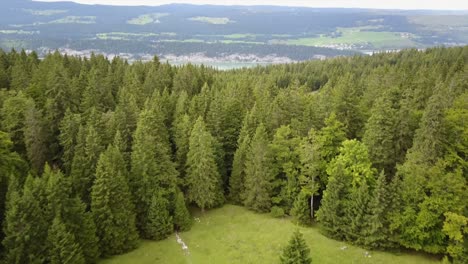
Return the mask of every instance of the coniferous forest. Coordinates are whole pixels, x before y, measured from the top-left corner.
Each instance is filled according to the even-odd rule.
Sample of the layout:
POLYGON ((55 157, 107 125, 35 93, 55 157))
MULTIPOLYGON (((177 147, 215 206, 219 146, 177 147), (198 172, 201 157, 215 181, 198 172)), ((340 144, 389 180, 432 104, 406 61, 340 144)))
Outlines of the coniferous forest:
MULTIPOLYGON (((204 211, 229 203, 241 205, 258 213, 271 213, 272 217, 291 216, 301 225, 318 224, 326 236, 371 249, 397 250, 410 249, 439 255, 454 263, 468 263, 468 47, 405 51, 228 71, 220 71, 204 66, 173 66, 155 59, 147 63, 138 62, 131 64, 119 58, 109 60, 100 55, 83 58, 52 53, 40 60, 35 52, 0 51, 0 181, 1 259, 6 263, 96 263, 99 258, 124 253, 136 248, 140 239, 161 240, 178 231, 190 230, 192 222, 189 208, 196 207, 204 211)), ((296 233, 290 243, 301 248, 298 252, 287 249, 281 259, 284 264, 292 257, 311 263, 301 235, 296 233)))

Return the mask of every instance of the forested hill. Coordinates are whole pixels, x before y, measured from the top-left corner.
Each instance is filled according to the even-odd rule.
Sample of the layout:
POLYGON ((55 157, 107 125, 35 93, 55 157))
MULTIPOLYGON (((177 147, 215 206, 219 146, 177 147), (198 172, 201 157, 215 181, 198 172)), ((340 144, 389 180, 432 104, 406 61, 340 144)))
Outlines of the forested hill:
POLYGON ((0 52, 0 150, 0 214, 3 227, 1 235, 2 257, 6 263, 64 263, 64 257, 74 263, 94 263, 100 258, 129 251, 137 247, 139 238, 158 240, 165 238, 176 230, 189 230, 192 221, 187 206, 195 206, 205 210, 229 203, 239 204, 257 212, 272 212, 274 216, 291 215, 302 225, 318 222, 328 236, 369 248, 387 249, 406 248, 447 256, 456 263, 468 263, 468 222, 467 160, 468 140, 468 47, 413 50, 369 56, 358 56, 222 72, 207 67, 190 65, 176 67, 160 62, 156 56, 151 62, 130 64, 119 58, 109 60, 98 54, 88 59, 53 53, 39 61, 36 53, 0 52))
POLYGON ((253 63, 257 62, 272 63, 298 61, 376 51, 410 48, 425 48, 442 45, 447 46, 462 46, 468 44, 468 11, 406 10, 380 10, 364 9, 287 7, 271 6, 228 6, 175 4, 158 6, 128 6, 88 5, 69 2, 46 2, 26 0, 8 0, 2 2, 0 10, 0 48, 8 50, 12 48, 34 50, 41 56, 58 48, 62 53, 88 55, 92 52, 135 59, 150 59, 154 53, 161 58, 176 62, 243 62, 253 63))

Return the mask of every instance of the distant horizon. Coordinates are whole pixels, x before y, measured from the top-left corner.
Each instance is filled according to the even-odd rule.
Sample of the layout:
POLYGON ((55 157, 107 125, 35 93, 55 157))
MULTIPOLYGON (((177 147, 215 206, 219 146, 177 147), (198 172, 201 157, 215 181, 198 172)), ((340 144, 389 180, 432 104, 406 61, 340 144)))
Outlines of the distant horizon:
POLYGON ((273 6, 296 7, 321 8, 351 8, 374 9, 401 10, 428 10, 451 11, 468 11, 468 1, 451 0, 441 1, 433 0, 424 2, 413 0, 396 0, 383 3, 379 1, 367 0, 359 0, 355 1, 343 0, 295 0, 291 1, 277 0, 215 0, 163 0, 159 1, 145 0, 136 0, 132 1, 128 0, 32 0, 38 2, 73 2, 82 4, 95 5, 134 6, 158 6, 172 4, 212 5, 223 6, 273 6))

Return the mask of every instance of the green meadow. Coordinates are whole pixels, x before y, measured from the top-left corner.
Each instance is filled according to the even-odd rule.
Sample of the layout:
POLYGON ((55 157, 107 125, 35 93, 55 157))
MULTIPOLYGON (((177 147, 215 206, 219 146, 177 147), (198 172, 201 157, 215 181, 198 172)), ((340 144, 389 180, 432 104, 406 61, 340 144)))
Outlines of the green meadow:
POLYGON ((311 255, 314 263, 329 264, 365 264, 369 263, 376 264, 423 264, 440 263, 436 257, 411 252, 397 253, 370 251, 342 242, 330 239, 321 234, 318 227, 298 227, 287 218, 278 219, 266 214, 260 214, 254 213, 242 207, 227 205, 221 208, 208 211, 204 214, 197 212, 193 213, 198 219, 190 231, 179 234, 188 247, 189 254, 185 253, 177 242, 174 234, 161 242, 143 241, 137 249, 124 255, 116 256, 101 261, 100 264, 128 264, 132 263, 147 264, 161 263, 182 264, 188 263, 195 264, 205 264, 214 263, 218 264, 231 263, 246 264, 277 263, 283 247, 287 244, 289 238, 295 229, 299 228, 303 234, 311 250, 311 255), (364 255, 368 252, 369 256, 364 255))

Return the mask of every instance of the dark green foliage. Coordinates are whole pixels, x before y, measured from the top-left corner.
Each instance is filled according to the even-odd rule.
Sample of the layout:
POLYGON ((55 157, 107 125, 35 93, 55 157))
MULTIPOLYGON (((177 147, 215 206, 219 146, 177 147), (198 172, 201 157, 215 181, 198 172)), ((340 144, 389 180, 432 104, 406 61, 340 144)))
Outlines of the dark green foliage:
POLYGON ((131 171, 128 179, 133 201, 136 207, 137 221, 137 226, 140 232, 143 237, 151 237, 144 232, 145 226, 148 222, 148 213, 153 196, 153 192, 157 189, 164 192, 164 196, 169 193, 172 193, 177 183, 178 172, 174 163, 171 159, 170 152, 169 137, 167 129, 164 123, 164 117, 156 98, 152 98, 157 101, 147 101, 145 108, 141 113, 138 121, 137 128, 133 137, 133 142, 131 158, 131 171))
POLYGON ((256 131, 255 135, 252 140, 250 146, 246 159, 245 172, 245 190, 243 194, 243 201, 245 206, 255 211, 262 212, 267 212, 270 210, 272 203, 272 193, 274 174, 271 167, 272 160, 270 150, 268 146, 268 137, 264 125, 260 124, 256 131))
POLYGON ((296 198, 294 202, 293 207, 291 211, 291 214, 299 224, 304 225, 309 225, 311 222, 311 212, 310 214, 311 209, 309 203, 309 196, 306 191, 301 191, 296 198))
POLYGON ((369 248, 406 248, 447 255, 447 261, 466 263, 468 146, 467 125, 468 114, 467 47, 427 49, 423 52, 408 50, 400 52, 226 71, 191 65, 176 67, 158 61, 128 63, 118 57, 110 61, 101 55, 93 55, 88 59, 52 53, 39 60, 34 53, 0 51, 0 89, 0 121, 0 146, 0 220, 3 224, 2 243, 6 263, 50 262, 52 258, 47 233, 54 234, 54 243, 64 248, 78 247, 85 263, 95 263, 99 257, 126 252, 136 246, 138 229, 142 238, 162 239, 174 230, 189 230, 192 221, 187 207, 190 202, 204 209, 222 205, 227 194, 230 201, 260 212, 270 212, 273 216, 294 215, 298 223, 309 224, 316 217, 327 235, 369 248))
POLYGON ((121 152, 116 148, 111 146, 100 156, 96 171, 96 178, 93 185, 91 195, 91 209, 97 232, 101 254, 105 256, 123 253, 135 248, 137 244, 138 235, 136 229, 134 207, 131 201, 130 193, 127 185, 125 167, 121 152))
POLYGON ((297 150, 300 143, 300 139, 294 136, 293 132, 289 126, 283 126, 277 129, 272 142, 269 147, 270 147, 274 161, 274 165, 275 167, 274 172, 276 172, 275 178, 273 182, 273 196, 272 201, 277 205, 283 206, 290 209, 300 190, 300 184, 298 180, 298 176, 299 172, 298 168, 300 163, 298 151, 297 150))
POLYGON ((221 178, 216 163, 214 151, 213 138, 206 129, 203 119, 199 116, 192 130, 189 142, 189 151, 187 157, 187 196, 188 200, 195 203, 203 210, 206 208, 211 208, 221 204, 224 198, 221 188, 221 178))
POLYGON ((312 260, 310 256, 310 250, 303 237, 302 233, 295 231, 287 246, 283 249, 283 253, 280 257, 280 264, 311 264, 312 260))
POLYGON ((168 202, 162 195, 158 190, 155 190, 152 198, 148 212, 147 220, 144 231, 147 238, 154 240, 161 240, 167 238, 173 231, 173 225, 172 218, 169 213, 168 206, 168 202))
POLYGON ((48 254, 50 259, 50 264, 82 264, 86 263, 80 248, 79 244, 77 244, 75 238, 73 234, 67 231, 66 227, 61 220, 60 216, 56 216, 53 221, 51 226, 48 232, 48 238, 49 250, 48 254))
POLYGON ((190 230, 191 227, 193 223, 192 220, 190 213, 187 208, 187 207, 183 193, 179 190, 176 194, 175 199, 174 214, 173 219, 174 225, 176 230, 181 232, 190 230))
POLYGON ((229 196, 232 202, 237 204, 241 204, 242 200, 241 196, 245 191, 244 183, 245 175, 245 165, 247 154, 249 148, 250 142, 250 138, 247 134, 244 138, 240 138, 241 140, 239 145, 235 153, 232 166, 232 170, 229 183, 229 196))
POLYGON ((91 125, 86 128, 82 127, 79 128, 77 136, 77 143, 70 173, 72 179, 75 192, 86 204, 90 205, 90 193, 92 184, 95 178, 95 172, 100 153, 102 152, 101 138, 94 126, 91 125))
POLYGON ((66 230, 70 233, 74 240, 79 246, 86 263, 92 263, 96 262, 99 256, 98 239, 96 236, 96 228, 91 213, 86 211, 86 206, 79 198, 72 196, 71 184, 70 179, 65 177, 60 171, 54 171, 48 166, 46 166, 42 178, 47 181, 47 188, 46 192, 49 212, 51 216, 56 215, 56 217, 60 216, 60 223, 65 225, 66 230))
POLYGON ((321 206, 317 213, 317 220, 321 223, 323 228, 329 236, 340 239, 344 239, 344 229, 346 224, 344 220, 346 207, 346 199, 349 194, 348 186, 350 185, 351 179, 345 175, 344 169, 340 163, 337 168, 335 168, 333 173, 330 177, 325 192, 324 190, 321 206))
POLYGON ((26 180, 22 194, 17 190, 11 190, 8 201, 4 227, 5 238, 2 243, 5 251, 5 260, 9 263, 42 263, 46 261, 47 257, 47 235, 49 227, 49 216, 43 203, 44 199, 41 193, 44 193, 45 189, 41 179, 30 176, 26 180))

